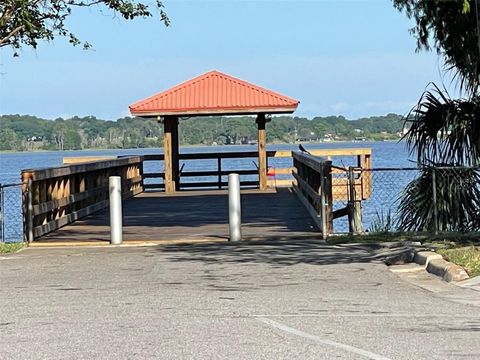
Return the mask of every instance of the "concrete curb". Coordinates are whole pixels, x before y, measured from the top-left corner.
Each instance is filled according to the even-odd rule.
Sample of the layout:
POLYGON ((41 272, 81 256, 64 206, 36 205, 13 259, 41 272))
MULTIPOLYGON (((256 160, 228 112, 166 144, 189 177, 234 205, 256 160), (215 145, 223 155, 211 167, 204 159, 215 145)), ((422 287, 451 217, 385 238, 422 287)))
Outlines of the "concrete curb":
POLYGON ((469 276, 464 269, 460 266, 449 262, 443 259, 441 255, 431 251, 418 251, 415 255, 413 261, 418 264, 425 266, 426 271, 440 277, 445 281, 450 282, 455 282, 465 280, 469 278, 469 276))
POLYGON ((430 261, 433 260, 439 259, 443 259, 442 255, 436 253, 431 251, 416 251, 415 254, 413 261, 418 264, 427 267, 430 261))

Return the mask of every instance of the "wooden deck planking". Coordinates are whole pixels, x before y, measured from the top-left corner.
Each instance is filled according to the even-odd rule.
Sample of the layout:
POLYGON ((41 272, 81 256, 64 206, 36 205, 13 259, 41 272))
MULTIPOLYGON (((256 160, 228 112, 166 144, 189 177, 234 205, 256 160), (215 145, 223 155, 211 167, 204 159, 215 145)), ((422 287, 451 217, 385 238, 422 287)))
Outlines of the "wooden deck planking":
MULTIPOLYGON (((123 210, 124 240, 134 242, 194 240, 228 240, 228 199, 226 190, 181 192, 168 195, 162 192, 146 192, 125 201, 123 210)), ((314 223, 291 189, 279 188, 281 189, 264 192, 253 190, 242 191, 242 234, 245 239, 294 238, 321 238, 321 234, 316 229, 314 223)), ((103 210, 38 239, 35 243, 80 242, 104 243, 109 241, 109 210, 103 210)))

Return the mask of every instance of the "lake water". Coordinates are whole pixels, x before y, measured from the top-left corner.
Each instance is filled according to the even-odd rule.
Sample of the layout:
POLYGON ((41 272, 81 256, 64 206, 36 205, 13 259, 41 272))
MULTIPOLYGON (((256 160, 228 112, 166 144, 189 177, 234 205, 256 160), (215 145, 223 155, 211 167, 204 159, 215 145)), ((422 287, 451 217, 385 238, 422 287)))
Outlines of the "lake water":
MULTIPOLYGON (((0 183, 4 184, 20 182, 20 173, 22 169, 28 169, 61 166, 63 157, 84 156, 111 156, 130 155, 163 154, 163 149, 126 149, 104 150, 66 151, 40 152, 0 153, 0 183)), ((308 149, 328 149, 351 148, 372 148, 373 168, 396 167, 414 167, 413 163, 408 160, 408 155, 404 142, 334 142, 336 143, 303 144, 308 149)), ((221 146, 187 147, 181 148, 180 153, 196 153, 246 151, 256 151, 257 147, 250 145, 239 145, 235 146, 221 146)), ((253 167, 252 159, 233 159, 224 161, 226 169, 253 167)), ((210 168, 213 163, 207 160, 202 165, 202 161, 187 162, 184 171, 191 171, 210 168)), ((267 146, 267 150, 298 150, 298 146, 291 144, 284 144, 267 146)), ((283 167, 291 166, 291 160, 284 158, 271 160, 270 166, 283 167)), ((348 158, 340 159, 335 158, 333 163, 351 165, 348 158)), ((148 162, 144 171, 149 172, 148 166, 156 167, 152 162, 148 162)))
MULTIPOLYGON (((29 169, 61 166, 63 157, 86 156, 111 156, 130 155, 163 154, 163 149, 150 149, 89 150, 84 151, 0 153, 0 184, 20 183, 20 174, 22 169, 29 169)), ((373 192, 371 198, 363 202, 364 225, 366 230, 390 209, 395 208, 398 197, 405 185, 416 175, 415 171, 405 171, 382 171, 373 173, 373 192)), ((312 149, 371 148, 373 168, 394 168, 415 167, 414 163, 408 160, 409 156, 404 142, 337 142, 333 143, 304 144, 305 148, 312 149)), ((4 230, 6 237, 17 240, 21 239, 21 214, 20 205, 21 199, 19 187, 6 189, 3 206, 6 210, 5 214, 7 226, 4 230)), ((194 153, 252 151, 256 151, 257 147, 250 145, 237 145, 239 146, 185 147, 181 148, 180 153, 194 153)), ((222 170, 245 169, 255 169, 254 158, 248 159, 228 159, 222 161, 222 170)), ((216 168, 216 160, 186 161, 184 171, 212 170, 216 168)), ((293 166, 290 158, 274 158, 269 160, 269 165, 278 168, 293 166)), ((342 166, 356 165, 355 157, 335 157, 333 161, 335 165, 342 166)), ((334 221, 334 228, 336 232, 345 232, 349 228, 345 217, 334 221)), ((287 144, 267 146, 267 150, 297 150, 299 145, 287 144)), ((145 173, 162 171, 161 166, 158 162, 151 161, 145 164, 145 173)), ((342 201, 334 204, 334 210, 346 206, 342 201)), ((194 177, 188 180, 195 181, 194 177)))

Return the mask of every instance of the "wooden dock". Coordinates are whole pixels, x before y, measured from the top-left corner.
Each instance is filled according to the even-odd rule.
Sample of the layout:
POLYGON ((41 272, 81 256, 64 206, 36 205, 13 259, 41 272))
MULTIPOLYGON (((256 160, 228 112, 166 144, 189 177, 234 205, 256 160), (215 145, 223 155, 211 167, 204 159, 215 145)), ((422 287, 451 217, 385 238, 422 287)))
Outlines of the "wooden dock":
MULTIPOLYGON (((209 190, 207 191, 187 191, 174 194, 166 194, 162 192, 144 192, 124 202, 124 242, 144 242, 197 241, 228 240, 228 199, 226 190, 209 190)), ((322 238, 313 221, 295 194, 287 187, 262 192, 258 190, 242 190, 242 237, 247 240, 266 239, 272 238, 281 239, 322 238)), ((109 219, 108 208, 86 217, 38 239, 33 245, 75 243, 107 244, 110 239, 109 219)))
POLYGON ((230 173, 238 173, 243 191, 243 234, 245 239, 320 237, 324 239, 333 232, 333 219, 343 216, 349 216, 351 232, 361 232, 361 218, 361 201, 369 198, 371 194, 370 149, 346 149, 340 150, 322 150, 318 153, 268 151, 267 158, 290 157, 293 166, 285 168, 271 167, 267 175, 273 178, 266 189, 262 189, 259 179, 251 179, 258 170, 246 169, 224 170, 221 162, 234 158, 251 158, 259 155, 254 152, 242 152, 187 154, 180 156, 184 161, 215 160, 217 170, 184 171, 181 180, 196 176, 196 181, 178 181, 179 191, 171 192, 165 191, 164 182, 151 183, 152 178, 164 179, 162 172, 144 173, 144 161, 163 161, 162 155, 133 156, 76 163, 48 169, 28 169, 22 171, 22 180, 24 239, 30 243, 108 243, 110 235, 108 210, 109 202, 109 177, 116 176, 121 178, 122 196, 124 200, 124 241, 143 242, 154 242, 196 240, 228 240, 227 194, 225 177, 230 173), (328 156, 357 156, 357 167, 342 168, 334 166, 328 156), (332 211, 334 201, 348 201, 347 207, 332 211))

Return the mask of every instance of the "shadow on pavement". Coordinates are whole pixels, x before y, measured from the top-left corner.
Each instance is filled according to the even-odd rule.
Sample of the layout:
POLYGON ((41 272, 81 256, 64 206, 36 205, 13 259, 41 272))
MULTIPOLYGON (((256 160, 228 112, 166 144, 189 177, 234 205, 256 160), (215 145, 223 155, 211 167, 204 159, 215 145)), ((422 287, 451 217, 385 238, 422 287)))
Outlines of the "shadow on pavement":
MULTIPOLYGON (((167 256, 170 261, 185 262, 197 261, 207 263, 264 263, 276 266, 286 266, 298 264, 308 264, 319 265, 357 263, 382 260, 387 252, 393 252, 380 244, 370 244, 328 245, 321 241, 317 240, 278 241, 274 240, 268 241, 257 241, 233 243, 175 244, 162 246, 157 249, 167 256)), ((397 248, 392 251, 399 251, 401 248, 397 248)))

